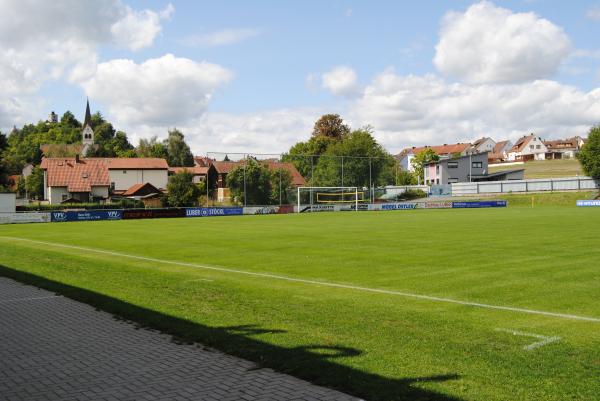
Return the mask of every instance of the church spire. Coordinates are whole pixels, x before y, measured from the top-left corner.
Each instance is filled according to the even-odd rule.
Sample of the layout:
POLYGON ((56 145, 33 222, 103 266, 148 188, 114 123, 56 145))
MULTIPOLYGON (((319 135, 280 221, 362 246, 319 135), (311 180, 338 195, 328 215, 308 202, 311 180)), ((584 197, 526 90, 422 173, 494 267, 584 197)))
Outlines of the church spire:
POLYGON ((86 101, 86 109, 84 121, 83 125, 84 129, 88 124, 91 128, 91 116, 89 104, 89 98, 87 98, 86 101))

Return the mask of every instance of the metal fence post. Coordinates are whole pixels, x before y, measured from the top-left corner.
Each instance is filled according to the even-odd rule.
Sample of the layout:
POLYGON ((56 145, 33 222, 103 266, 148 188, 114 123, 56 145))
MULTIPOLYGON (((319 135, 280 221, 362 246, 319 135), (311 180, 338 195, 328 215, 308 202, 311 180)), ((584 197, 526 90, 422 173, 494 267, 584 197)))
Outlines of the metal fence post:
POLYGON ((369 156, 369 190, 371 194, 370 198, 371 202, 372 203, 373 203, 374 195, 374 190, 372 186, 372 166, 371 159, 369 156))
POLYGON ((247 160, 247 155, 244 155, 244 162, 243 177, 244 181, 243 190, 244 202, 244 206, 247 206, 246 186, 246 172, 247 160))
POLYGON ((344 156, 341 156, 341 185, 343 188, 344 184, 344 156))

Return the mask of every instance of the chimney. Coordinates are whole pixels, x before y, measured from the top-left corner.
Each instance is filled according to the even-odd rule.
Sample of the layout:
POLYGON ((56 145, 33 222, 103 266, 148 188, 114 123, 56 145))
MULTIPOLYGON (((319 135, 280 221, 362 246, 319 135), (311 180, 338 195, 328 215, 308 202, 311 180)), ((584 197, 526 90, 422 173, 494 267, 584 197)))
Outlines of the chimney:
POLYGON ((79 154, 76 154, 75 157, 75 161, 76 165, 78 163, 80 163, 80 158, 79 154))

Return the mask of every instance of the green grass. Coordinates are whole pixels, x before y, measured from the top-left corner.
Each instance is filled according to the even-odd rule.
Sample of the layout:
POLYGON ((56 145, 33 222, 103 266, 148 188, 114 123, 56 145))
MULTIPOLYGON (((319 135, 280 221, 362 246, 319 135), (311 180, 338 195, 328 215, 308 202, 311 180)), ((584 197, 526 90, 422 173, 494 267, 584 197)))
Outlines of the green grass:
POLYGON ((581 169, 580 162, 576 159, 561 159, 559 160, 555 160, 533 161, 527 162, 521 165, 517 165, 493 167, 489 169, 490 173, 505 170, 525 169, 525 179, 548 178, 571 177, 580 176, 584 175, 581 169))
MULTIPOLYGON (((483 200, 491 198, 497 199, 507 200, 510 207, 527 207, 531 208, 542 207, 555 207, 559 206, 566 207, 573 207, 576 203, 577 200, 595 199, 598 195, 598 191, 570 191, 568 192, 545 192, 525 194, 499 194, 487 195, 484 197, 469 199, 472 200, 483 200)), ((461 200, 461 198, 456 198, 457 200, 461 200)))
POLYGON ((600 394, 600 321, 585 321, 491 309, 258 276, 150 261, 17 240, 13 237, 106 250, 158 259, 325 282, 450 298, 458 300, 600 318, 600 210, 592 208, 550 207, 517 207, 471 210, 427 210, 299 215, 281 215, 0 226, 0 273, 41 285, 187 339, 193 339, 274 368, 369 399, 549 400, 593 400, 600 394), (507 329, 563 338, 558 342, 527 352, 522 347, 537 340, 495 330, 507 329))

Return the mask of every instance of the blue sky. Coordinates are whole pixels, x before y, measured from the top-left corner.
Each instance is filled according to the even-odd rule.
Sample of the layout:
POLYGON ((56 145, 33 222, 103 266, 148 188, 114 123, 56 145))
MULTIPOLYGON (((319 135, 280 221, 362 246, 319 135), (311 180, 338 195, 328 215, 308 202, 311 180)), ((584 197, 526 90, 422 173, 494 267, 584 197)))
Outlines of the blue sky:
MULTIPOLYGON (((64 28, 39 26, 49 48, 75 36, 73 47, 84 51, 66 54, 59 73, 48 74, 48 62, 31 75, 46 73, 45 78, 35 80, 15 74, 14 93, 0 102, 0 127, 43 118, 51 110, 82 114, 86 93, 94 109, 100 109, 119 128, 126 130, 132 140, 153 135, 164 136, 169 126, 180 126, 198 152, 210 147, 226 150, 282 151, 310 134, 310 126, 321 113, 337 112, 354 126, 373 125, 377 137, 391 152, 412 144, 470 140, 483 135, 512 139, 534 130, 547 137, 582 133, 592 124, 600 122, 596 90, 600 84, 600 1, 502 1, 488 2, 458 1, 449 2, 347 1, 224 1, 218 2, 105 0, 85 3, 71 15, 56 9, 46 11, 65 21, 64 28), (484 92, 493 93, 505 104, 533 93, 539 98, 521 106, 530 113, 517 112, 515 107, 499 110, 491 103, 484 108, 477 106, 484 92), (477 48, 469 54, 475 64, 480 60, 509 59, 513 61, 483 71, 469 70, 469 60, 460 61, 464 46, 477 48), (558 97, 568 104, 568 111, 556 119, 556 110, 567 110, 564 104, 556 104, 541 113, 538 109, 558 97), (140 67, 150 60, 162 60, 156 76, 140 67), (123 89, 139 71, 141 82, 130 90, 123 89), (442 34, 444 18, 453 10, 456 16, 442 34), (496 28, 503 40, 481 39, 496 28), (113 27, 119 21, 131 29, 115 34, 113 27), (190 60, 189 71, 177 61, 190 60), (206 70, 203 61, 221 70, 206 70), (341 66, 350 78, 341 81, 341 66), (69 70, 84 70, 75 78, 69 70), (72 18, 89 22, 77 26, 72 18), (128 59, 129 67, 114 62, 128 59), (445 53, 445 61, 433 62, 445 53), (474 20, 482 26, 471 29, 474 20), (441 50, 435 48, 448 38, 441 50), (325 82, 329 72, 332 84, 325 82), (123 110, 135 108, 129 115, 123 110), (174 59, 163 59, 169 53, 174 59)), ((10 45, 9 31, 0 31, 6 46, 24 59, 39 46, 23 32, 25 44, 10 45)), ((9 14, 44 13, 44 6, 31 10, 16 1, 9 0, 9 14)), ((64 9, 72 6, 72 0, 65 0, 64 9)))

